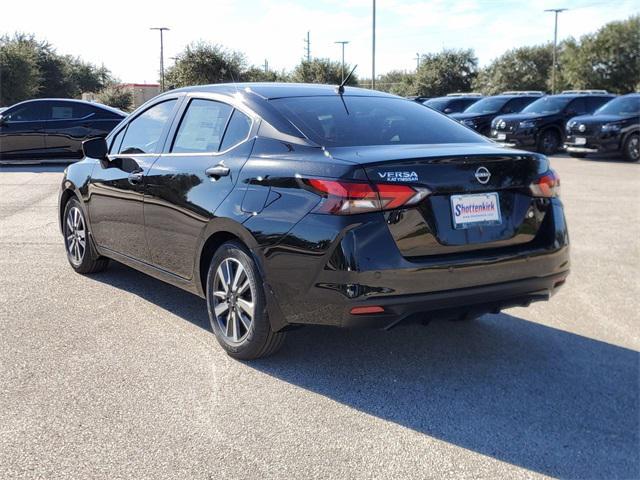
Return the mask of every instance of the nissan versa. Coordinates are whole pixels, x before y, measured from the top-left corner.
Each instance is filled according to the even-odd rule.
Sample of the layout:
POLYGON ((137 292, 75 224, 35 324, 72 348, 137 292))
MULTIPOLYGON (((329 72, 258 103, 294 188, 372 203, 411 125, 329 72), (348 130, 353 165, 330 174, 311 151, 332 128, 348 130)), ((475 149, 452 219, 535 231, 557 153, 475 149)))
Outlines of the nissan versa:
POLYGON ((235 358, 254 359, 277 351, 288 329, 304 324, 390 328, 402 321, 419 318, 467 319, 548 298, 564 283, 569 271, 569 241, 559 193, 559 180, 543 155, 502 148, 441 113, 397 96, 356 88, 295 84, 230 84, 179 89, 158 96, 129 116, 107 137, 84 142, 85 159, 67 168, 59 198, 60 223, 70 264, 79 274, 101 271, 111 258, 206 298, 213 331, 222 347, 235 358))

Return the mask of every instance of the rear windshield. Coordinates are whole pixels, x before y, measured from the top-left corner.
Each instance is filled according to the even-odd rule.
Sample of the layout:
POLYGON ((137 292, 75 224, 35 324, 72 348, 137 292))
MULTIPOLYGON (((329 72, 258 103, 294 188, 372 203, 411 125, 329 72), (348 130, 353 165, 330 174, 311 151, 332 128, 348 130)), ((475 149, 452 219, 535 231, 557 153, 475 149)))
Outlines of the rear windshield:
POLYGON ((633 115, 640 115, 640 96, 631 96, 629 97, 619 97, 610 101, 598 109, 593 115, 618 115, 622 116, 633 115))
POLYGON ((450 99, 431 99, 433 100, 428 100, 423 103, 425 105, 429 107, 437 110, 442 111, 447 107, 450 101, 450 99))
POLYGON ((337 147, 346 146, 433 144, 452 143, 483 143, 489 141, 474 132, 441 114, 412 101, 399 98, 342 96, 333 96, 299 97, 275 99, 271 101, 276 108, 309 138, 320 145, 337 147))

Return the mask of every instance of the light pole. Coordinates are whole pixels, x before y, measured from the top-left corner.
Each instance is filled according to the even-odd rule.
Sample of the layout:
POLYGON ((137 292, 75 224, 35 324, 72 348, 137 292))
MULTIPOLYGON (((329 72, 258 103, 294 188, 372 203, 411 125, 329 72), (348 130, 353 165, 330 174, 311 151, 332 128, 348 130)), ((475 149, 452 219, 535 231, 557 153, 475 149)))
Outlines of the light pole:
POLYGON ((163 46, 163 32, 170 30, 168 27, 151 27, 150 30, 158 30, 160 33, 160 63, 161 85, 161 92, 164 92, 165 88, 164 77, 164 69, 163 46))
POLYGON ((342 52, 341 73, 341 80, 343 83, 344 79, 344 76, 345 58, 344 54, 345 50, 345 45, 349 43, 349 41, 336 41, 335 44, 341 44, 342 52))
POLYGON ((372 89, 375 89, 375 60, 376 38, 376 0, 373 0, 372 23, 372 89))
POLYGON ((552 12, 555 14, 554 31, 553 59, 552 74, 552 94, 555 93, 556 85, 556 79, 557 57, 557 40, 558 18, 558 14, 567 10, 566 8, 560 8, 558 9, 547 9, 543 11, 548 12, 552 12))

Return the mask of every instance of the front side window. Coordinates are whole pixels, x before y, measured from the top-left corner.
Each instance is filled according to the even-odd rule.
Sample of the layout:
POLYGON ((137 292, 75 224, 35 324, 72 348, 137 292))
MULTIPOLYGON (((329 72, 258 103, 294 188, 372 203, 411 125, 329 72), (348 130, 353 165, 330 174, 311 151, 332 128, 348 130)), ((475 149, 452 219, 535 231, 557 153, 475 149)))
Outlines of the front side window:
POLYGON ((110 150, 110 154, 118 152, 120 149, 121 144, 125 133, 127 129, 126 127, 119 131, 113 139, 111 145, 110 150))
POLYGON ((190 103, 183 117, 171 150, 172 153, 196 153, 217 152, 219 148, 232 108, 228 105, 220 102, 210 100, 194 99, 190 103))
POLYGON ((411 145, 418 144, 484 143, 489 141, 478 134, 464 127, 457 122, 412 101, 390 97, 354 96, 341 96, 336 94, 329 96, 281 98, 271 100, 272 104, 310 139, 323 146, 411 145))
POLYGON ((159 153, 162 146, 160 143, 162 133, 164 128, 171 117, 172 112, 177 100, 173 99, 155 105, 131 121, 126 129, 126 132, 118 153, 127 154, 159 153))
POLYGON ((16 109, 9 112, 3 113, 3 117, 7 119, 7 121, 32 121, 43 120, 44 111, 42 107, 42 102, 35 102, 16 107, 16 109))

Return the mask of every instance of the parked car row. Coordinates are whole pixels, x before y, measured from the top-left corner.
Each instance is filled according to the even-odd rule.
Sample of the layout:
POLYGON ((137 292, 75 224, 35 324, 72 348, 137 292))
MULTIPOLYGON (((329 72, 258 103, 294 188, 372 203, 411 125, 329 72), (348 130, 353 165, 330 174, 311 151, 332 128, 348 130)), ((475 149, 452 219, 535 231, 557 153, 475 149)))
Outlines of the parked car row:
POLYGON ((82 142, 88 138, 105 137, 127 114, 117 109, 100 104, 68 99, 36 99, 18 103, 0 112, 0 162, 35 160, 39 161, 82 158, 82 142))
POLYGON ((426 100, 417 96, 416 101, 449 115, 466 126, 496 141, 509 146, 533 150, 550 155, 564 147, 569 154, 576 157, 583 157, 591 153, 621 153, 627 161, 636 161, 640 160, 640 94, 636 93, 618 97, 603 90, 569 90, 556 95, 546 95, 540 91, 510 91, 497 95, 485 97, 476 93, 458 93, 426 100))

